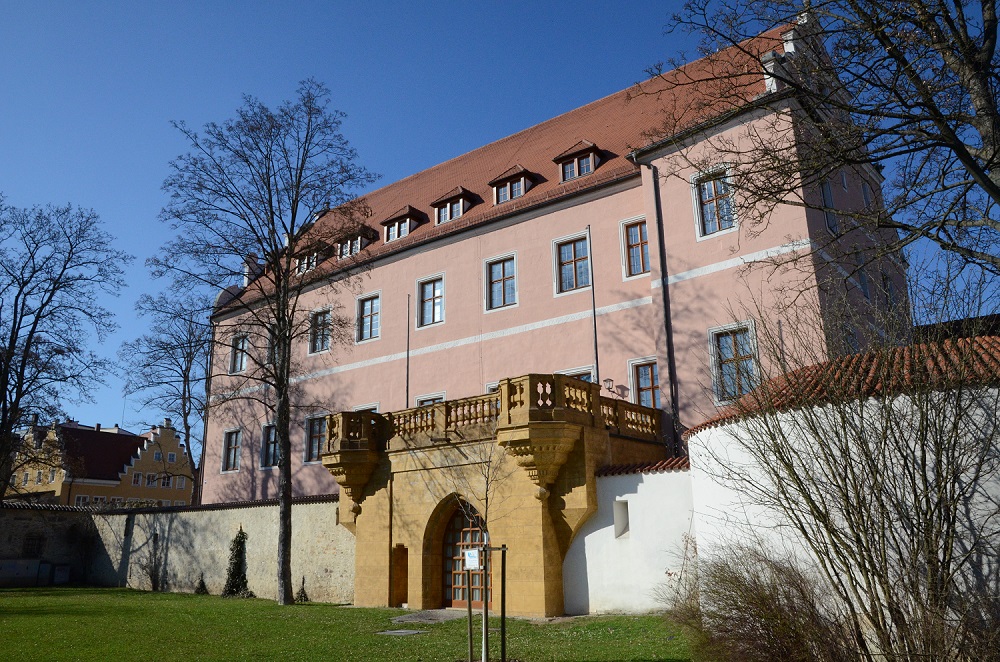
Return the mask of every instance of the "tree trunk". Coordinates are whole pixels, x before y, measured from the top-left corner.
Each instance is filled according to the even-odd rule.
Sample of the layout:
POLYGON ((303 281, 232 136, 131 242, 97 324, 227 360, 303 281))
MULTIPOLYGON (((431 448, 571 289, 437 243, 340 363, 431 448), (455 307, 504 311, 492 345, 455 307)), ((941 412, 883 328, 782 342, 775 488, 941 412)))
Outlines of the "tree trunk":
POLYGON ((285 387, 277 389, 276 416, 276 430, 280 442, 279 515, 278 552, 278 574, 277 603, 284 605, 294 604, 291 569, 292 523, 292 487, 290 429, 290 397, 287 381, 285 387))

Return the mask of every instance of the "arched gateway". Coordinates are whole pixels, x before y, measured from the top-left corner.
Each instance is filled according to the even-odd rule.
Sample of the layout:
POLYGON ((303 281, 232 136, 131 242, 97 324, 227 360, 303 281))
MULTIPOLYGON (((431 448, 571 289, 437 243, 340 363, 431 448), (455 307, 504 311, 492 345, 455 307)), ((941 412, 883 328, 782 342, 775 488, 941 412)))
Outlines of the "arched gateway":
POLYGON ((442 592, 442 604, 446 607, 466 607, 471 594, 472 608, 482 608, 484 592, 483 570, 475 570, 471 572, 471 577, 467 577, 464 567, 463 557, 465 550, 481 547, 488 539, 485 524, 480 516, 472 506, 463 501, 456 508, 447 525, 442 543, 442 592))

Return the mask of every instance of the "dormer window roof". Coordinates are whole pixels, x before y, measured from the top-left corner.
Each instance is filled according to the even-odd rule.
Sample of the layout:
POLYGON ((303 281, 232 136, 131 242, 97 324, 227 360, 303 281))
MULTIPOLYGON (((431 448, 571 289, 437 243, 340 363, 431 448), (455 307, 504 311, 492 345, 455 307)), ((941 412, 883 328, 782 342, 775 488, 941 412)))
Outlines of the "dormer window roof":
POLYGON ((500 204, 524 195, 532 183, 531 173, 522 166, 518 164, 505 171, 488 183, 494 189, 494 204, 500 204))
POLYGON ((435 217, 436 223, 440 224, 454 219, 459 217, 469 208, 472 195, 470 191, 461 186, 459 186, 430 203, 435 210, 435 217))
POLYGON ((592 142, 585 140, 581 140, 560 154, 553 158, 553 161, 559 165, 560 173, 560 181, 564 182, 588 175, 596 169, 599 159, 597 146, 592 142))
POLYGON ((389 242, 406 236, 427 216, 409 204, 405 206, 380 222, 384 229, 384 241, 389 242))
POLYGON ((379 236, 377 231, 367 226, 362 226, 339 241, 333 244, 333 255, 339 259, 343 259, 357 254, 379 236))

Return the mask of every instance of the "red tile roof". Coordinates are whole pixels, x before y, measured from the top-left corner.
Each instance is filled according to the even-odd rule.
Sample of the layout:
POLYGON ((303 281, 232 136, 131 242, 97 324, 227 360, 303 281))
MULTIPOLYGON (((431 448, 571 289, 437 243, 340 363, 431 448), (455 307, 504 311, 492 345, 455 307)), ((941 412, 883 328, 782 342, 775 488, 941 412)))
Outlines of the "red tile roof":
POLYGON ((919 390, 943 390, 959 384, 974 386, 1000 385, 1000 336, 984 336, 956 339, 892 348, 882 351, 851 355, 796 370, 770 380, 725 409, 716 416, 686 431, 682 438, 687 439, 703 430, 729 423, 765 411, 782 411, 829 402, 845 401, 871 397, 886 397, 919 390))
POLYGON ((532 173, 519 164, 516 164, 509 168, 488 182, 487 183, 490 187, 507 179, 524 174, 530 178, 532 173))
POLYGON ((104 432, 91 429, 60 426, 60 434, 64 445, 66 466, 74 478, 81 478, 117 481, 125 468, 144 446, 146 439, 132 434, 104 432))
MULTIPOLYGON (((363 249, 361 259, 374 259, 503 218, 544 204, 640 176, 638 166, 627 158, 630 153, 662 137, 668 121, 674 132, 700 125, 746 108, 765 92, 763 70, 758 59, 749 54, 783 49, 781 35, 787 28, 776 29, 748 41, 740 47, 732 47, 573 110, 371 192, 363 197, 372 215, 363 223, 376 225, 410 206, 434 219, 433 207, 463 194, 473 204, 458 218, 442 224, 428 223, 391 242, 376 241, 363 249), (573 153, 580 145, 600 144, 600 161, 591 173, 563 183, 554 160, 573 153), (495 206, 491 186, 497 173, 518 166, 532 173, 534 183, 522 196, 495 206), (723 107, 719 105, 717 76, 726 75, 730 84, 739 81, 723 107)), ((314 225, 314 232, 321 236, 336 235, 336 226, 344 216, 334 211, 325 213, 314 225)), ((311 275, 317 281, 339 268, 336 260, 325 260, 311 275)))
POLYGON ((559 154, 553 157, 552 161, 558 163, 578 154, 594 150, 596 149, 596 145, 592 142, 588 140, 580 140, 571 147, 559 154))
POLYGON ((690 462, 688 456, 682 456, 668 459, 653 463, 640 463, 613 465, 604 466, 594 474, 599 477, 606 476, 613 476, 643 473, 659 473, 679 471, 686 471, 690 469, 690 462))

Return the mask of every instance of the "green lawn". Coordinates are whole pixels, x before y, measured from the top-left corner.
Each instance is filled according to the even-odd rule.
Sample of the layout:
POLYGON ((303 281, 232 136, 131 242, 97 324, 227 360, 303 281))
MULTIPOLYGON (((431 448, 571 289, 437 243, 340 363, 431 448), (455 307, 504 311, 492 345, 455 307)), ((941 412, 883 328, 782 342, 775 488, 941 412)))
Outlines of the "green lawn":
MULTIPOLYGON (((312 603, 283 608, 268 600, 244 600, 182 594, 140 592, 124 589, 0 589, 0 658, 14 660, 190 660, 279 659, 285 660, 392 661, 416 660, 450 662, 467 658, 466 619, 433 624, 393 623, 391 618, 407 612, 393 609, 367 609, 312 603), (426 629, 426 634, 401 637, 375 634, 390 629, 426 629)), ((508 659, 525 662, 562 661, 688 660, 687 647, 677 629, 659 616, 604 616, 579 618, 553 623, 538 623, 508 618, 508 659)), ((499 630, 491 633, 491 659, 499 659, 499 630)), ((499 627, 499 619, 491 619, 491 626, 499 627)))

